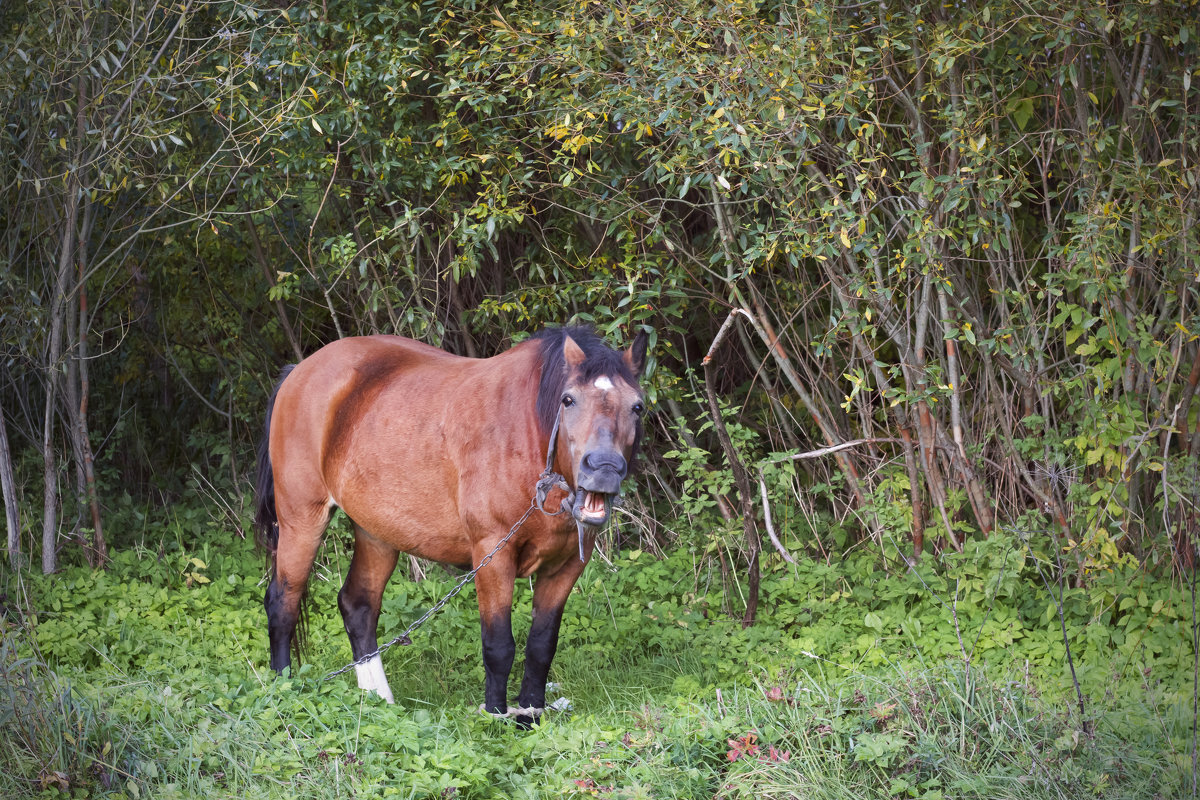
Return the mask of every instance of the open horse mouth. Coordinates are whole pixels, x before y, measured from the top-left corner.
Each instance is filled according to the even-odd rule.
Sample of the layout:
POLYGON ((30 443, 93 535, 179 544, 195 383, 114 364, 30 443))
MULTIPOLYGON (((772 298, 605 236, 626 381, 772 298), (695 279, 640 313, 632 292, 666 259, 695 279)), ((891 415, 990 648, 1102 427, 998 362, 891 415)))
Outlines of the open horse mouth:
POLYGON ((576 493, 575 503, 572 509, 572 514, 578 522, 595 527, 603 526, 607 521, 609 516, 609 503, 610 495, 591 491, 580 488, 576 493))

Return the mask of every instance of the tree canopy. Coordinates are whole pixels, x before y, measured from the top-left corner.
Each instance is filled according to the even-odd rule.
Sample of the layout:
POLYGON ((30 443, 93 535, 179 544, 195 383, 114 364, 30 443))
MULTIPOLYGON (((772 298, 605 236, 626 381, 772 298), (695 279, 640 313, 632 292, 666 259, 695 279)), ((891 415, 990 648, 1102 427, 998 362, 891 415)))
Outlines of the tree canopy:
POLYGON ((1193 566, 1197 518, 1200 244, 1197 232, 1197 16, 1194 2, 1053 3, 999 0, 907 4, 802 2, 504 2, 27 0, 0 9, 0 231, 0 427, 11 445, 12 507, 23 511, 9 549, 41 553, 44 570, 70 541, 97 565, 125 537, 102 520, 198 490, 232 498, 230 525, 238 525, 265 398, 280 368, 339 336, 403 333, 468 356, 489 356, 546 324, 589 320, 616 342, 643 328, 652 331, 651 429, 639 495, 643 524, 625 533, 651 548, 691 543, 733 565, 756 562, 759 537, 825 554, 868 541, 913 556, 980 536, 1017 534, 1065 551, 1076 576, 1125 560, 1193 566), (813 458, 799 456, 848 442, 860 443, 813 458))

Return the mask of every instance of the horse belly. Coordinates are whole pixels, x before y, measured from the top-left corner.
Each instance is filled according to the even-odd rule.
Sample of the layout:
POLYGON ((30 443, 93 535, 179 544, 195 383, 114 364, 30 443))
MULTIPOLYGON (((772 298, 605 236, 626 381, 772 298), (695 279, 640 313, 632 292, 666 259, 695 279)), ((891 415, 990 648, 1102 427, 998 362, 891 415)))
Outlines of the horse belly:
POLYGON ((339 506, 357 524, 374 537, 404 552, 423 558, 457 566, 471 565, 471 543, 459 523, 452 496, 443 482, 413 466, 378 466, 341 482, 343 496, 334 496, 339 506))

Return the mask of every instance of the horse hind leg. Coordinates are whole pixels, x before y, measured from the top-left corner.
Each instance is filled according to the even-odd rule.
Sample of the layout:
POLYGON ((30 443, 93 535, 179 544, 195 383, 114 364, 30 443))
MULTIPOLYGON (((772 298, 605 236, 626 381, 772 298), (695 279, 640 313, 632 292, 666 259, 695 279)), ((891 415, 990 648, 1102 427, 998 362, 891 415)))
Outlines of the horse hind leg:
MULTIPOLYGON (((398 550, 372 536, 355 523, 355 549, 346 580, 338 596, 338 602, 355 662, 377 650, 377 628, 384 589, 397 563, 398 550)), ((381 656, 377 653, 364 663, 355 666, 359 687, 366 691, 373 691, 385 699, 389 704, 395 702, 384 671, 381 656)))
POLYGON ((330 517, 330 508, 323 507, 297 519, 294 515, 281 515, 274 561, 273 575, 263 599, 268 621, 271 669, 280 674, 291 665, 293 643, 298 655, 302 637, 297 636, 297 625, 300 620, 309 575, 322 535, 330 517))

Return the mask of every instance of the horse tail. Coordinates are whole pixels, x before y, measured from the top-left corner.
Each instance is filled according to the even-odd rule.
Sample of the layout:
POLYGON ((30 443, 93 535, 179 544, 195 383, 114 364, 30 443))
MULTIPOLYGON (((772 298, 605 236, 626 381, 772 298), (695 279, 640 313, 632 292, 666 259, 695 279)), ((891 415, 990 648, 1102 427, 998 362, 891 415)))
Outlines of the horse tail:
POLYGON ((283 369, 267 403, 264 434, 259 445, 257 456, 256 501, 254 523, 257 544, 273 558, 277 548, 278 534, 273 472, 269 446, 271 422, 274 406, 279 389, 296 365, 287 365, 283 369))

